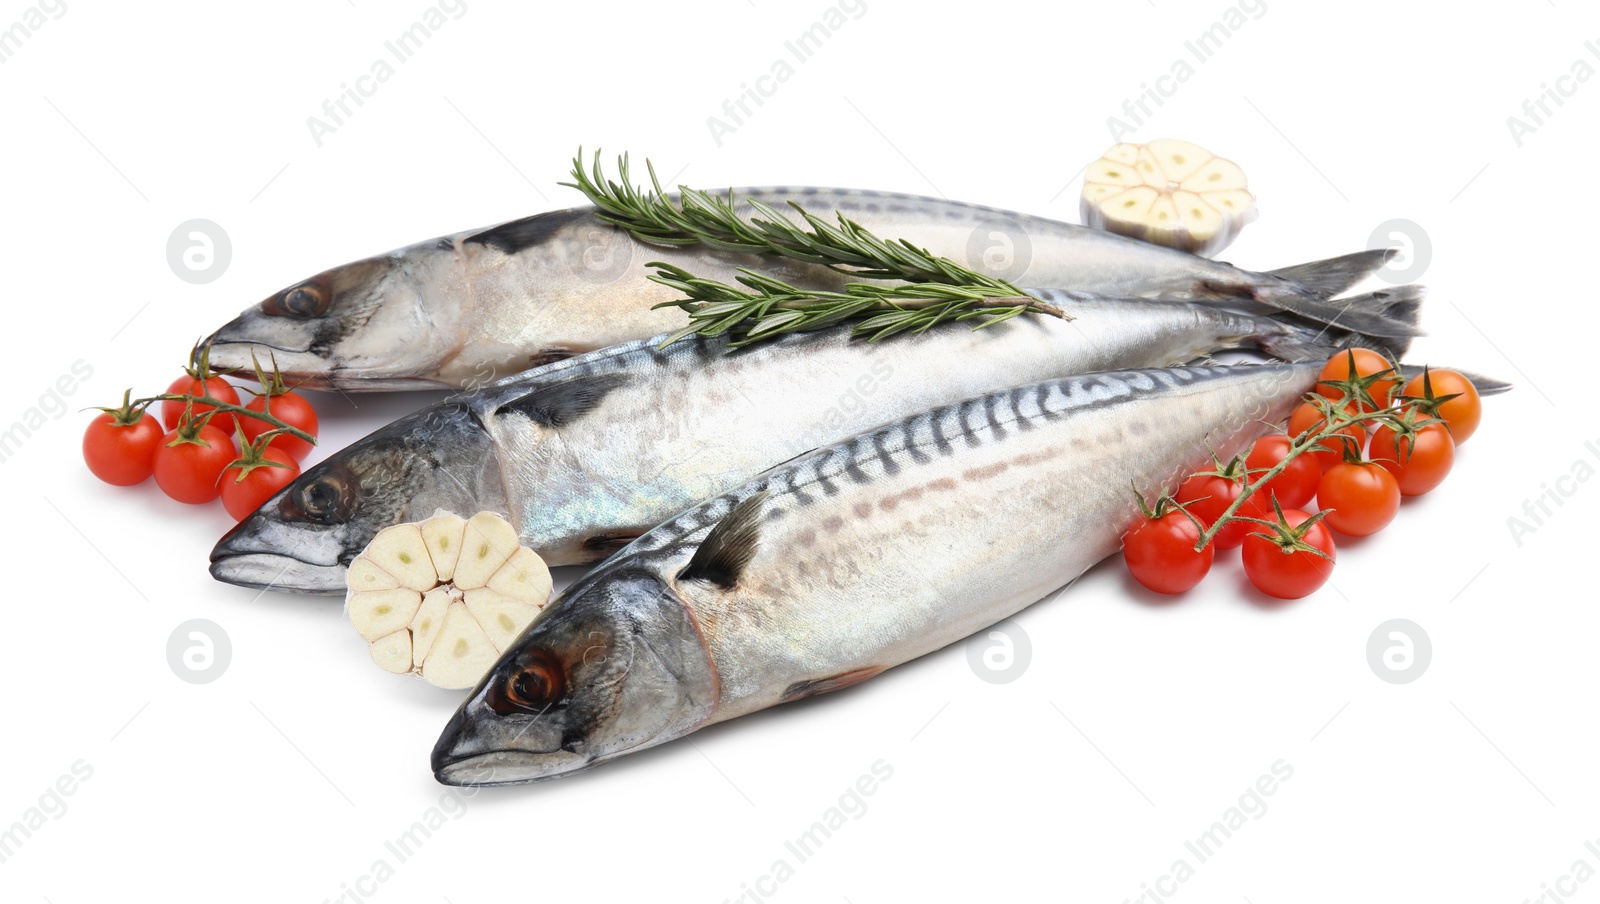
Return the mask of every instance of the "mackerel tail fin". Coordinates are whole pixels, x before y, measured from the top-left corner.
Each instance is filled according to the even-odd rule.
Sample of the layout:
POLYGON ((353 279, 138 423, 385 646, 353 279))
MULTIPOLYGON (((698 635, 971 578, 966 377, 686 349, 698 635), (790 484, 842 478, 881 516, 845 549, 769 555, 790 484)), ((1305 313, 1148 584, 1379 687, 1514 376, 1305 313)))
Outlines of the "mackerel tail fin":
POLYGON ((1347 291, 1385 266, 1399 251, 1394 248, 1378 248, 1268 271, 1267 274, 1300 286, 1308 294, 1323 298, 1330 298, 1347 291))
POLYGON ((1399 328, 1389 332, 1403 331, 1403 335, 1375 334, 1328 324, 1314 317, 1308 325, 1298 313, 1280 312, 1269 316, 1281 331, 1257 338, 1258 346, 1269 355, 1290 362, 1325 360, 1343 349, 1358 347, 1373 348, 1398 361, 1408 351, 1413 337, 1422 333, 1417 324, 1426 290, 1421 285, 1406 285, 1390 289, 1353 296, 1332 302, 1343 307, 1345 312, 1378 319, 1399 328))
MULTIPOLYGON (((1347 349, 1361 347, 1375 349, 1397 362, 1407 353, 1412 339, 1376 336, 1304 323, 1297 317, 1282 313, 1266 315, 1276 327, 1274 331, 1255 337, 1254 342, 1265 354, 1289 362, 1324 361, 1347 349)), ((1422 286, 1406 285, 1340 300, 1356 309, 1415 327, 1426 292, 1422 286)), ((1514 384, 1460 368, 1451 368, 1466 377, 1483 397, 1508 392, 1514 384)), ((1402 379, 1408 382, 1423 372, 1420 365, 1401 364, 1399 368, 1402 379)))
POLYGON ((1338 299, 1320 298, 1308 295, 1292 284, 1282 283, 1256 287, 1251 296, 1255 301, 1268 307, 1294 314, 1334 330, 1362 333, 1370 337, 1392 340, 1404 340, 1421 334, 1420 329, 1415 325, 1376 309, 1366 303, 1370 295, 1338 299))

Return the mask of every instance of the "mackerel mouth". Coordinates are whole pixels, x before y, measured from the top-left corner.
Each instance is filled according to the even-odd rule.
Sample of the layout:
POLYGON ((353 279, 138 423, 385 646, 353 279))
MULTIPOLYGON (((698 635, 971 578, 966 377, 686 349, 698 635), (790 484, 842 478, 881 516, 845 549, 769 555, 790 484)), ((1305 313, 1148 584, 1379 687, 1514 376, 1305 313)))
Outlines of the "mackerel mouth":
POLYGON ((254 589, 316 594, 339 594, 345 591, 345 566, 339 564, 325 565, 308 562, 278 553, 232 552, 218 549, 213 551, 209 570, 213 578, 221 582, 254 589))
POLYGON ((212 366, 221 372, 251 377, 257 360, 264 367, 270 366, 265 352, 309 357, 311 361, 290 359, 270 361, 278 367, 282 378, 296 388, 338 392, 377 392, 435 390, 459 390, 460 386, 411 372, 398 373, 353 369, 317 354, 310 345, 295 348, 254 339, 227 339, 220 330, 207 339, 212 366))
POLYGON ((292 348, 253 339, 232 339, 215 334, 205 341, 213 350, 230 346, 250 346, 297 354, 310 353, 310 345, 298 348, 292 348))
POLYGON ((561 777, 579 772, 591 765, 583 755, 564 751, 534 753, 517 750, 500 750, 462 756, 458 758, 435 756, 434 768, 435 780, 442 784, 460 786, 496 786, 522 784, 534 781, 561 777))
POLYGON ((298 387, 321 388, 327 384, 330 376, 326 371, 326 364, 319 359, 313 364, 316 369, 309 371, 294 368, 292 360, 277 361, 275 356, 315 356, 309 344, 301 347, 292 347, 252 338, 234 338, 227 336, 227 326, 206 338, 205 344, 211 365, 220 372, 247 377, 252 376, 257 365, 268 367, 278 366, 283 377, 298 387))
MULTIPOLYGON (((499 738, 484 734, 481 726, 467 711, 482 704, 470 703, 455 713, 440 736, 431 754, 430 765, 436 780, 442 784, 462 786, 487 786, 520 784, 563 776, 584 770, 594 765, 589 756, 559 745, 560 741, 547 745, 550 749, 528 749, 523 746, 507 747, 499 738)), ((523 737, 520 732, 514 742, 523 737)))

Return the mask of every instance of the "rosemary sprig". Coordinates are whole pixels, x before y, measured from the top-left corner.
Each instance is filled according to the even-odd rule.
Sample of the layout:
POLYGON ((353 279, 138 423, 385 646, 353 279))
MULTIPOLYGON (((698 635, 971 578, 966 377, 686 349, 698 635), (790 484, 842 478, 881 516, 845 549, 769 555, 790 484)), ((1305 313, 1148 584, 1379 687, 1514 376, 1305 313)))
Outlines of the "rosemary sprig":
POLYGON ((976 328, 994 325, 1028 311, 1062 317, 1060 309, 1026 295, 997 297, 987 288, 934 284, 893 285, 848 283, 845 292, 806 290, 741 267, 737 281, 752 291, 696 276, 674 265, 658 262, 650 264, 658 271, 649 279, 682 292, 686 297, 658 304, 653 307, 681 307, 690 314, 690 324, 665 338, 662 348, 696 333, 707 336, 735 334, 728 347, 735 348, 790 332, 816 330, 858 317, 851 334, 873 342, 905 331, 922 332, 942 322, 986 318, 976 328))
POLYGON ((874 341, 905 331, 921 332, 943 322, 984 317, 981 328, 1027 312, 1072 319, 1057 307, 1033 298, 1011 283, 970 269, 903 240, 886 241, 839 212, 835 225, 790 202, 805 227, 756 199, 743 199, 759 215, 745 219, 731 190, 725 198, 681 185, 677 204, 667 197, 651 164, 646 161, 652 188, 645 191, 631 182, 627 155, 618 158, 620 183, 605 178, 596 151, 590 172, 584 171, 581 147, 571 170, 575 182, 561 184, 581 190, 597 208, 601 219, 627 230, 642 241, 668 245, 705 244, 724 251, 776 255, 823 266, 860 279, 899 280, 911 286, 847 282, 844 293, 802 289, 741 267, 737 280, 753 292, 696 276, 673 265, 653 261, 654 281, 682 291, 687 297, 655 307, 679 306, 690 314, 691 324, 666 338, 663 347, 695 333, 711 336, 736 331, 732 348, 795 331, 814 330, 859 317, 852 334, 874 341))

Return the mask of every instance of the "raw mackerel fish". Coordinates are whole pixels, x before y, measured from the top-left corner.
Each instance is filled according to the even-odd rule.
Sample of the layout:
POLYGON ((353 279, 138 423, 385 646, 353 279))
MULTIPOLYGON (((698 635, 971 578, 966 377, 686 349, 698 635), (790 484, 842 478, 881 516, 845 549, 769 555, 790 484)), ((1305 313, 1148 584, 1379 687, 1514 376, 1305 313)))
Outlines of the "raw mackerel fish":
MULTIPOLYGON (((553 364, 404 417, 314 466, 221 539, 212 554, 211 573, 223 582, 301 592, 343 593, 347 565, 381 528, 446 512, 494 511, 508 516, 526 544, 552 564, 594 563, 692 503, 724 492, 769 467, 825 444, 934 406, 1020 384, 1103 370, 1186 363, 1241 346, 1255 346, 1278 358, 1325 360, 1337 340, 1288 318, 1251 315, 1199 304, 1075 297, 1068 292, 1049 295, 1077 319, 1024 316, 976 332, 960 322, 874 344, 850 339, 847 326, 796 335, 729 353, 722 339, 691 338, 661 350, 657 339, 632 342, 553 364)), ((1353 300, 1364 308, 1402 320, 1414 320, 1421 292, 1405 287, 1353 300)), ((1398 357, 1404 342, 1387 347, 1398 357)))
POLYGON ((1074 377, 1004 390, 917 414, 783 464, 656 527, 567 589, 516 639, 449 722, 431 756, 438 781, 460 785, 521 783, 567 775, 753 711, 849 686, 966 637, 1039 600, 1114 551, 1138 514, 1130 484, 1153 493, 1208 460, 1208 446, 1228 456, 1288 412, 1315 383, 1319 363, 1124 371, 1074 377))
MULTIPOLYGON (((706 246, 650 246, 602 220, 587 206, 544 213, 490 227, 436 238, 325 271, 290 286, 248 309, 213 335, 210 362, 220 368, 250 372, 252 350, 266 363, 269 352, 291 381, 314 388, 373 390, 476 387, 548 362, 680 328, 686 316, 676 307, 652 311, 652 305, 681 297, 647 278, 652 260, 674 264, 699 276, 733 283, 738 267, 753 267, 803 287, 838 290, 846 277, 827 268, 781 258, 728 253, 706 246)), ((1413 336, 1412 326, 1328 300, 1382 267, 1390 252, 1381 248, 1262 274, 1081 226, 987 207, 902 194, 830 189, 779 187, 736 190, 741 199, 755 198, 781 209, 791 199, 829 220, 840 211, 887 239, 905 239, 979 271, 1001 276, 1020 286, 1079 290, 1108 295, 1174 299, 1222 299, 1249 309, 1276 308, 1377 336, 1413 336)))

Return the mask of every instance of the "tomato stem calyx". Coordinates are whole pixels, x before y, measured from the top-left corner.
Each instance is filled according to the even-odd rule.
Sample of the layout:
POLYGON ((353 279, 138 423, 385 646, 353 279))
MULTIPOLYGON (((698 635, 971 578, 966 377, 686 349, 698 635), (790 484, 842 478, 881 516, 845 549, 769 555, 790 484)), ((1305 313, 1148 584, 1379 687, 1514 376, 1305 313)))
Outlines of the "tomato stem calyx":
POLYGON ((165 445, 170 447, 188 444, 210 447, 211 443, 202 438, 201 434, 217 411, 208 411, 196 417, 193 413, 195 399, 191 397, 184 397, 186 400, 184 412, 173 432, 175 437, 165 445))
POLYGON ((136 425, 144 417, 146 410, 151 402, 142 399, 137 402, 130 401, 132 388, 125 390, 124 398, 121 406, 113 408, 112 407, 94 406, 95 410, 101 411, 111 416, 111 423, 117 426, 126 427, 136 425))
POLYGON ((272 439, 289 431, 281 428, 262 433, 252 442, 245 435, 241 426, 235 424, 235 435, 241 449, 241 456, 226 466, 224 472, 237 468, 238 474, 234 483, 242 483, 251 472, 260 467, 291 469, 295 466, 287 463, 265 458, 265 452, 272 439))
POLYGON ((183 369, 192 379, 203 382, 208 379, 223 376, 222 372, 211 367, 209 361, 210 343, 197 340, 191 351, 189 362, 183 369))
POLYGON ((1251 518, 1246 520, 1265 526, 1271 531, 1255 531, 1250 535, 1260 537, 1278 546, 1283 554, 1288 555, 1298 552, 1309 552, 1329 561, 1335 561, 1319 548, 1305 541, 1304 537, 1328 514, 1329 510, 1322 510, 1310 515, 1297 525, 1290 526, 1275 495, 1271 499, 1275 519, 1270 521, 1251 518))
POLYGON ((1398 384, 1400 372, 1393 360, 1381 353, 1375 353, 1388 363, 1389 367, 1364 376, 1359 374, 1354 351, 1346 349, 1345 356, 1348 377, 1340 380, 1319 380, 1317 384, 1331 387, 1342 392, 1345 404, 1354 403, 1360 410, 1369 411, 1385 408, 1372 394, 1372 386, 1387 382, 1398 384))
POLYGON ((1153 505, 1149 503, 1133 481, 1129 481, 1142 515, 1146 520, 1158 520, 1173 511, 1179 511, 1203 534, 1206 528, 1203 522, 1188 509, 1198 499, 1183 503, 1178 502, 1171 494, 1164 492, 1157 497, 1153 505))
POLYGON ((1385 419, 1384 423, 1395 435, 1394 448, 1400 458, 1395 464, 1403 464, 1409 460, 1417 438, 1422 429, 1434 424, 1446 424, 1443 420, 1431 414, 1426 413, 1414 405, 1405 404, 1392 417, 1385 419))
MULTIPOLYGON (((272 368, 270 380, 266 375, 253 350, 250 354, 254 371, 260 387, 259 391, 251 390, 254 395, 264 397, 268 400, 286 394, 293 390, 284 381, 275 359, 275 353, 269 351, 269 358, 272 368)), ((265 410, 267 404, 265 400, 263 404, 265 410)))
POLYGON ((1433 390, 1430 372, 1428 367, 1424 364, 1422 376, 1422 388, 1423 394, 1419 396, 1399 396, 1397 400, 1407 403, 1413 408, 1422 412, 1435 419, 1441 419, 1440 412, 1444 404, 1462 396, 1464 393, 1451 393, 1438 396, 1433 390))

